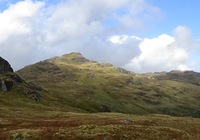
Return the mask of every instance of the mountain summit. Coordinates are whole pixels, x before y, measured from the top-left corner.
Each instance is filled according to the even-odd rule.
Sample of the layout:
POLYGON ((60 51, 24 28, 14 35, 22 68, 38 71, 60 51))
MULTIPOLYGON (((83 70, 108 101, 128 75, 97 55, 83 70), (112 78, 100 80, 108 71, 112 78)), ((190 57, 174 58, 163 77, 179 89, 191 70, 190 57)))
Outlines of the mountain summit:
POLYGON ((70 60, 74 62, 79 62, 82 63, 91 61, 87 59, 81 54, 81 53, 71 52, 73 53, 63 55, 61 58, 63 59, 70 60))
POLYGON ((52 59, 47 59, 50 61, 55 60, 66 63, 79 63, 80 64, 81 63, 94 62, 96 61, 92 61, 85 58, 81 53, 73 52, 69 54, 65 54, 60 57, 56 57, 52 59))

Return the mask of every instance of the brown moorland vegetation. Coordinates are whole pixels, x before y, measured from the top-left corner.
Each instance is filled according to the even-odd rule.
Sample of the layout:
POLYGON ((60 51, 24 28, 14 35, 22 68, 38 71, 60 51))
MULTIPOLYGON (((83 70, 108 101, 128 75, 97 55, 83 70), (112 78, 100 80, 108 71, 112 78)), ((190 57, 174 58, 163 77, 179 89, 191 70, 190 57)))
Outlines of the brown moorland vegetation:
POLYGON ((171 139, 184 140, 200 140, 200 119, 189 118, 185 117, 173 117, 165 115, 145 115, 143 116, 122 114, 116 113, 99 113, 89 114, 81 113, 59 112, 44 112, 44 116, 40 116, 40 119, 35 116, 29 116, 17 118, 0 118, 0 140, 42 140, 46 139, 61 140, 92 139, 103 140, 101 139, 112 140, 119 139, 126 140, 124 139, 151 140, 167 140, 171 139))

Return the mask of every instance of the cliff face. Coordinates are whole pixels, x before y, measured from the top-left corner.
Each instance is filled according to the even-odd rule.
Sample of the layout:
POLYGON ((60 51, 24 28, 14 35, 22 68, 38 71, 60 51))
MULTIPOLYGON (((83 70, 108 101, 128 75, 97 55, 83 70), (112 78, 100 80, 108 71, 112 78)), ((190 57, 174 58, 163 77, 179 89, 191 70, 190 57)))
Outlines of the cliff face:
POLYGON ((0 58, 0 74, 3 74, 7 72, 13 72, 13 70, 9 63, 4 59, 1 57, 0 58))

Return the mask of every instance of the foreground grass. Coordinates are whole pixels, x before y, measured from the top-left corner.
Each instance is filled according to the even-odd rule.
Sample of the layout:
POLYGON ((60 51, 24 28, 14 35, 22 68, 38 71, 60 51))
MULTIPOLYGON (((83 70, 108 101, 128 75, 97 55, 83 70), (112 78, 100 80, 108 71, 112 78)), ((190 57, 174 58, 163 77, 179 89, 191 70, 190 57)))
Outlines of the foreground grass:
POLYGON ((104 139, 108 140, 117 139, 136 139, 143 140, 147 139, 158 140, 162 139, 163 140, 175 139, 182 140, 200 140, 200 119, 189 118, 185 117, 174 117, 162 115, 145 115, 141 116, 135 115, 130 115, 115 113, 97 113, 91 114, 79 113, 63 112, 53 111, 43 112, 43 115, 37 116, 38 111, 34 111, 36 112, 31 116, 27 114, 22 114, 25 115, 20 117, 6 118, 0 118, 0 139, 11 140, 37 140, 52 139, 56 140, 77 139, 104 139))

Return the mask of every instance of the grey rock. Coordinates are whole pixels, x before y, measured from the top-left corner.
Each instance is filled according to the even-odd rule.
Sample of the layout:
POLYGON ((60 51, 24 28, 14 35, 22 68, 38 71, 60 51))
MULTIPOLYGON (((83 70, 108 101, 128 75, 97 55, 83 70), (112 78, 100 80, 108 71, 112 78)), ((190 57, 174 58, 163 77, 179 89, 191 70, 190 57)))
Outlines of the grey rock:
POLYGON ((129 125, 127 124, 131 124, 133 121, 131 119, 127 118, 123 120, 124 124, 129 125))
POLYGON ((2 91, 7 91, 7 88, 5 83, 3 79, 1 82, 1 87, 2 91))

